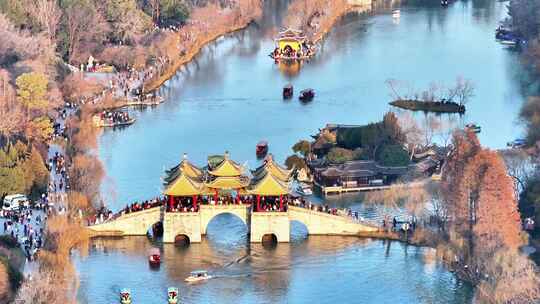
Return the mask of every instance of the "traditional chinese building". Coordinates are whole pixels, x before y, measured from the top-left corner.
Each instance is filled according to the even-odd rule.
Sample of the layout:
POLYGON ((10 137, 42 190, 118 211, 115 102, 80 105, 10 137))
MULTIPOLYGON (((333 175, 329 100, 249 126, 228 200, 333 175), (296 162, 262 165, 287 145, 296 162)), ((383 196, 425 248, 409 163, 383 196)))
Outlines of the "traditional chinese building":
MULTIPOLYGON (((251 172, 252 177, 245 175, 243 167, 229 158, 227 151, 223 156, 216 156, 210 157, 207 166, 202 169, 190 163, 185 155, 180 164, 166 171, 164 194, 168 197, 168 210, 181 203, 182 208, 188 208, 193 211, 197 211, 201 196, 212 197, 215 203, 221 196, 236 193, 235 202, 240 203, 241 196, 252 195, 256 197, 257 203, 255 211, 266 210, 271 201, 276 202, 279 198, 279 210, 284 210, 284 200, 289 192, 289 184, 291 172, 274 162, 272 155, 268 155, 263 165, 251 172)), ((277 207, 273 204, 274 212, 277 207)))

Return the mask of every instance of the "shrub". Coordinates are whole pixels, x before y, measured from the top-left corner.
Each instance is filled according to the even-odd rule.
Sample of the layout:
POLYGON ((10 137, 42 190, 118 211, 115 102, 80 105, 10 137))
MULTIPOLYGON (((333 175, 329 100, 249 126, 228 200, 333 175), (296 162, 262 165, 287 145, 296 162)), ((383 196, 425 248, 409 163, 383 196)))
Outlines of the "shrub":
POLYGON ((18 243, 16 239, 10 235, 1 235, 0 238, 0 246, 3 246, 10 249, 16 248, 18 247, 18 243))
POLYGON ((354 158, 354 152, 351 150, 346 149, 337 147, 333 147, 329 152, 326 157, 329 162, 337 164, 341 164, 347 161, 353 160, 354 158))
POLYGON ((386 166, 407 166, 410 161, 409 156, 407 151, 403 149, 400 145, 384 145, 379 149, 378 154, 376 159, 381 165, 386 166))
POLYGON ((0 256, 0 263, 1 263, 5 266, 7 270, 11 288, 12 290, 16 290, 20 287, 23 280, 23 275, 16 267, 12 265, 6 257, 2 256, 0 256))

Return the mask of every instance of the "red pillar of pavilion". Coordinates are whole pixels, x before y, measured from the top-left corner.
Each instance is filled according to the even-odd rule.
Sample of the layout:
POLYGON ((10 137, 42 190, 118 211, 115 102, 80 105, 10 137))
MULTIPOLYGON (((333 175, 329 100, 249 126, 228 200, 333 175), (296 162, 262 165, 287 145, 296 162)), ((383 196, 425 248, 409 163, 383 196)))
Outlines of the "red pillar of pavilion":
POLYGON ((239 203, 240 205, 240 189, 237 189, 236 201, 238 205, 239 203))
POLYGON ((258 212, 260 209, 260 195, 257 195, 257 202, 256 211, 258 212))
POLYGON ((216 205, 217 204, 218 198, 218 191, 219 190, 215 189, 214 201, 216 205))
POLYGON ((169 195, 169 209, 172 210, 174 202, 174 197, 171 195, 169 195))
POLYGON ((283 211, 283 198, 281 194, 280 197, 280 211, 283 211))
POLYGON ((197 203, 198 197, 197 195, 193 195, 193 206, 195 211, 198 211, 197 208, 198 208, 198 204, 197 203))

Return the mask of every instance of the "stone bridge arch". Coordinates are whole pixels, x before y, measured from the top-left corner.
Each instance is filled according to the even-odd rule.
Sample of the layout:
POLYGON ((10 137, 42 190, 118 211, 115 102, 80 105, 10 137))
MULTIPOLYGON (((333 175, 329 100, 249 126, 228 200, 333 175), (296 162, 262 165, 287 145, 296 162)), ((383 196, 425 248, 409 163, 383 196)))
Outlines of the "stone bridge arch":
POLYGON ((208 224, 216 217, 222 214, 230 214, 234 215, 240 219, 246 226, 249 232, 250 228, 250 206, 246 205, 201 205, 199 210, 201 220, 200 224, 201 228, 200 227, 201 234, 206 235, 207 233, 208 224))

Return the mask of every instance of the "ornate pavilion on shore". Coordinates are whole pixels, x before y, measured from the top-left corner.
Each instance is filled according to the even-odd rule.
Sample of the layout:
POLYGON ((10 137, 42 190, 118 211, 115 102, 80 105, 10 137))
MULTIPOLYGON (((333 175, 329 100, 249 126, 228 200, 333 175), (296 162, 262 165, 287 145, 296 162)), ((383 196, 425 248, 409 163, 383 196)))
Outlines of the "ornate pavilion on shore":
POLYGON ((284 168, 275 162, 272 155, 268 155, 261 166, 254 170, 249 172, 242 166, 230 159, 228 151, 222 156, 209 157, 207 166, 200 168, 189 162, 185 153, 182 161, 177 166, 165 171, 166 175, 164 179, 164 193, 167 197, 167 211, 198 211, 199 203, 217 204, 221 202, 240 204, 253 204, 253 211, 286 211, 286 203, 288 199, 289 187, 292 171, 284 168))

